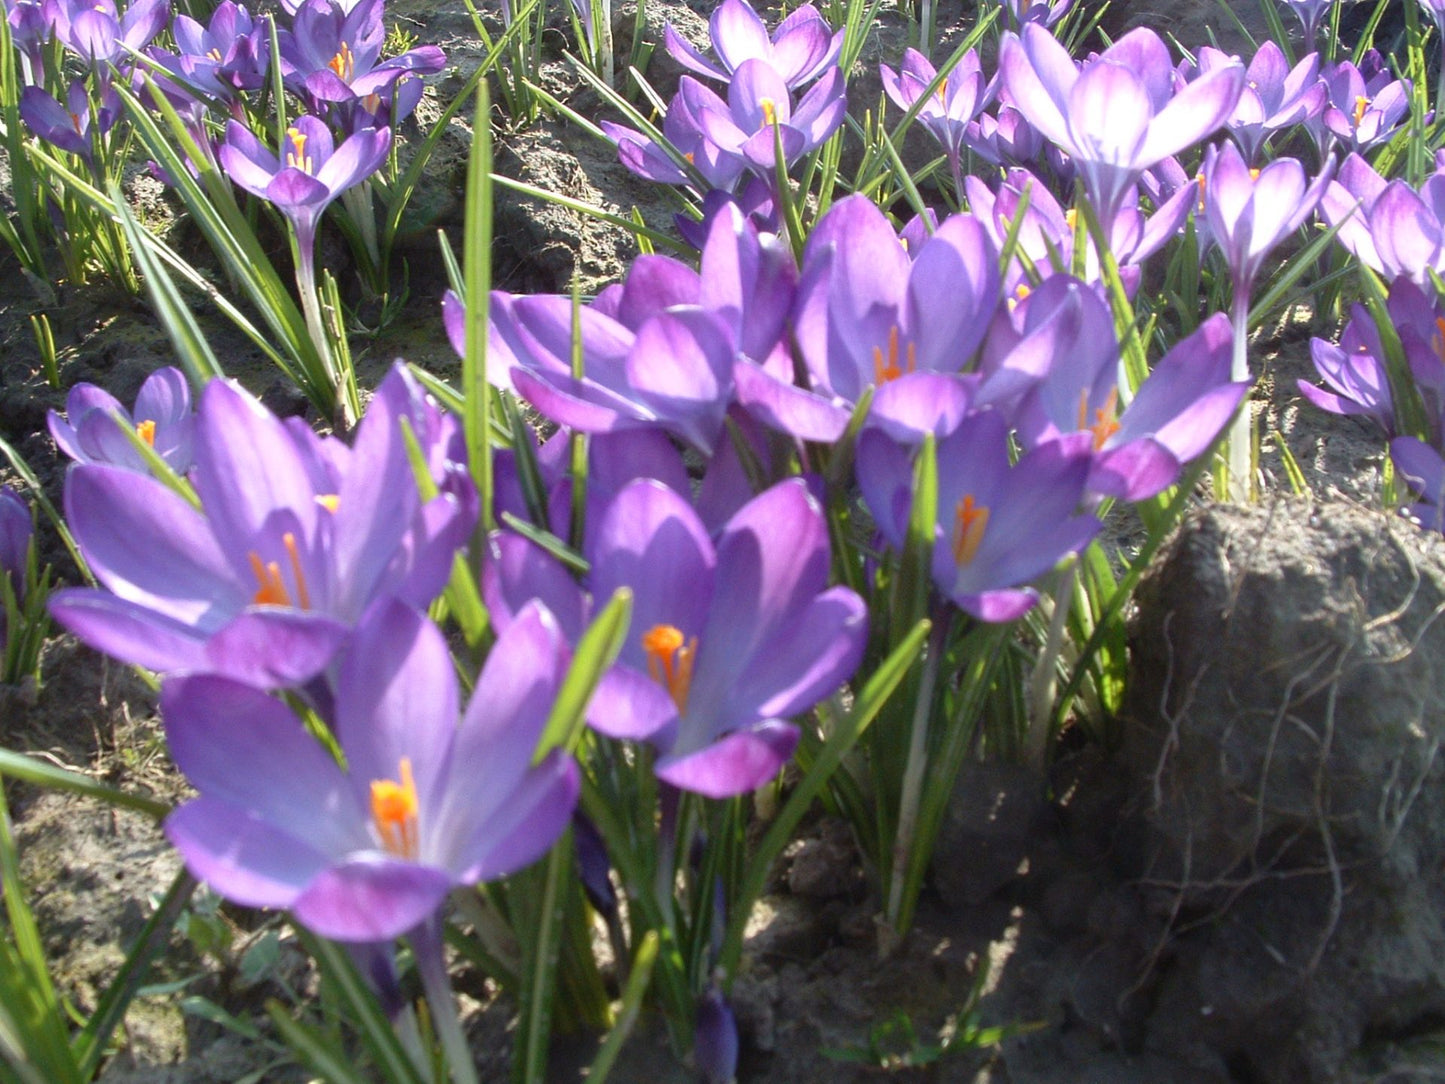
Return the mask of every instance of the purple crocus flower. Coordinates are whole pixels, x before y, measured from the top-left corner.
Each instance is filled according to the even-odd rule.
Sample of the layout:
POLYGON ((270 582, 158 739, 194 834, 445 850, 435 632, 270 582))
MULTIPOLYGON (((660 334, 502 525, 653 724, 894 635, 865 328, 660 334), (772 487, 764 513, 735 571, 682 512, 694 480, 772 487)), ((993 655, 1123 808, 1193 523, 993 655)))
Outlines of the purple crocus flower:
MULTIPOLYGON (((932 96, 919 107, 916 117, 944 149, 955 181, 955 189, 961 193, 963 183, 960 161, 969 126, 993 97, 995 86, 985 81, 976 50, 969 50, 964 54, 932 96)), ((936 70, 924 55, 909 47, 905 52, 899 71, 879 66, 884 90, 898 107, 906 111, 914 106, 924 91, 937 75, 936 70)))
MULTIPOLYGON (((857 668, 866 636, 866 611, 860 598, 845 588, 827 588, 829 556, 825 521, 805 479, 791 478, 746 501, 713 535, 685 496, 655 479, 637 480, 623 487, 588 529, 591 598, 603 599, 624 586, 633 592, 632 630, 615 666, 601 681, 588 714, 589 725, 613 738, 649 741, 660 749, 657 775, 674 786, 710 797, 730 797, 754 789, 776 774, 792 753, 799 731, 787 720, 834 691, 857 668)), ((489 610, 501 628, 526 598, 540 597, 572 637, 581 632, 592 602, 552 557, 524 539, 502 533, 483 575, 489 610)))
POLYGON ((45 0, 10 0, 5 5, 12 43, 20 54, 22 73, 22 85, 41 84, 44 80, 44 47, 52 38, 55 18, 54 4, 45 0))
POLYGON ((392 130, 367 128, 350 135, 338 148, 327 125, 317 117, 303 114, 286 131, 283 162, 260 142, 248 128, 233 120, 228 123, 226 139, 218 151, 220 164, 238 186, 273 203, 295 228, 300 257, 298 271, 308 284, 314 284, 314 240, 322 213, 342 192, 369 177, 384 163, 391 145, 392 130))
MULTIPOLYGON (((30 506, 10 485, 2 485, 0 489, 0 575, 8 575, 18 599, 23 598, 26 585, 26 572, 30 547, 34 532, 34 522, 30 506)), ((4 614, 0 614, 0 631, 3 631, 4 614)))
POLYGON ((1335 237, 1362 262, 1391 280, 1404 275, 1421 287, 1429 283, 1431 271, 1445 275, 1445 173, 1437 172, 1426 178, 1418 191, 1402 178, 1387 182, 1358 154, 1350 154, 1341 165, 1335 180, 1327 186, 1320 201, 1320 213, 1329 225, 1339 227, 1335 237))
POLYGON ((706 138, 724 154, 733 156, 767 180, 774 176, 777 144, 780 140, 786 165, 790 164, 828 139, 841 126, 847 105, 843 72, 835 65, 830 66, 794 107, 788 86, 781 75, 764 60, 745 60, 734 72, 726 101, 697 81, 688 78, 679 83, 679 95, 706 138))
POLYGON ((254 91, 262 86, 269 67, 269 17, 254 19, 246 8, 230 0, 223 0, 215 9, 207 26, 186 15, 177 14, 172 28, 177 47, 177 69, 201 90, 230 96, 239 91, 254 91))
POLYGON ((1016 29, 1026 23, 1035 23, 1047 28, 1053 26, 1066 16, 1076 5, 1077 0, 1000 0, 1010 29, 1016 29))
POLYGON ((1280 0, 1301 19, 1304 32, 1305 43, 1308 48, 1313 49, 1317 31, 1323 17, 1331 7, 1334 0, 1280 0))
POLYGON ((96 66, 103 83, 108 79, 111 65, 125 60, 128 51, 139 51, 166 26, 170 11, 168 0, 136 0, 120 15, 113 0, 55 0, 53 7, 55 37, 85 60, 96 66))
POLYGON ((1361 69, 1348 61, 1342 61, 1326 70, 1323 77, 1328 90, 1328 100, 1319 121, 1309 126, 1323 155, 1336 139, 1352 152, 1361 153, 1388 140, 1403 124, 1407 116, 1412 83, 1407 79, 1393 79, 1388 70, 1378 70, 1373 77, 1367 79, 1361 69))
POLYGON ((70 588, 51 597, 51 612, 60 623, 93 647, 150 670, 218 673, 263 688, 301 685, 321 672, 372 599, 386 592, 423 607, 446 585, 456 547, 469 535, 478 510, 470 481, 441 462, 439 447, 445 428, 404 368, 398 367, 381 383, 350 448, 335 439, 321 440, 302 424, 286 425, 229 381, 213 380, 205 387, 195 419, 193 483, 199 507, 152 478, 110 464, 82 463, 72 468, 65 484, 66 519, 101 588, 70 588), (416 487, 400 423, 409 419, 443 492, 423 503, 416 487))
POLYGON ((71 82, 67 95, 67 104, 63 106, 37 84, 24 87, 20 93, 19 113, 26 126, 41 139, 64 151, 77 155, 89 165, 94 165, 94 139, 97 133, 103 135, 113 127, 121 111, 120 101, 113 88, 108 86, 103 89, 98 110, 93 110, 86 80, 78 79, 71 82))
POLYGON ((383 0, 362 0, 348 11, 335 0, 305 0, 296 10, 292 30, 281 37, 282 68, 289 84, 303 92, 318 110, 327 102, 343 107, 355 104, 364 116, 375 117, 405 78, 407 89, 402 103, 392 102, 387 118, 392 125, 397 124, 413 110, 423 88, 416 76, 438 72, 445 64, 445 55, 436 45, 421 46, 385 60, 379 59, 386 32, 382 17, 383 0))
MULTIPOLYGON (((1297 384, 1302 395, 1316 406, 1331 413, 1366 417, 1377 423, 1388 438, 1396 436, 1394 403, 1385 364, 1385 352, 1375 321, 1364 306, 1354 305, 1338 346, 1317 337, 1311 340, 1312 359, 1327 388, 1301 381, 1297 384)), ((1437 433, 1445 421, 1445 317, 1420 288, 1402 277, 1391 286, 1386 311, 1400 341, 1411 378, 1425 408, 1428 424, 1437 433)))
POLYGON ((723 0, 710 17, 710 38, 721 64, 713 63, 677 33, 670 23, 665 25, 665 44, 668 51, 681 65, 705 77, 728 82, 748 60, 761 60, 775 70, 789 89, 796 89, 815 79, 838 60, 844 37, 843 30, 834 32, 811 2, 801 5, 789 14, 770 37, 762 20, 745 0, 723 0))
POLYGON ((192 464, 193 424, 190 390, 183 373, 173 367, 164 367, 147 378, 137 395, 133 411, 127 411, 107 390, 83 381, 72 388, 67 396, 65 417, 52 410, 47 417, 49 431, 60 451, 80 463, 106 463, 149 474, 151 469, 123 430, 133 430, 176 474, 186 474, 192 464))
POLYGON ((1320 174, 1309 181, 1298 159, 1280 157, 1259 170, 1252 170, 1231 143, 1208 150, 1200 177, 1200 197, 1212 242, 1220 249, 1238 292, 1248 295, 1265 260, 1282 239, 1299 228, 1314 211, 1333 175, 1334 159, 1328 160, 1320 174))
POLYGON ((1419 501, 1404 506, 1401 510, 1424 529, 1445 533, 1445 460, 1438 449, 1411 436, 1399 436, 1390 441, 1390 454, 1395 470, 1419 496, 1419 501))
MULTIPOLYGON (((1226 126, 1250 163, 1256 161, 1269 137, 1278 130, 1306 122, 1321 113, 1326 101, 1327 89, 1320 79, 1320 56, 1310 52, 1291 68, 1281 48, 1270 39, 1259 47, 1246 69, 1245 82, 1236 105, 1226 121, 1226 126)), ((1207 45, 1198 51, 1198 74, 1202 75, 1237 63, 1237 59, 1207 45)))
POLYGON ((171 756, 200 794, 170 814, 164 829, 193 873, 226 898, 246 906, 289 909, 298 921, 321 936, 346 943, 396 939, 435 915, 451 888, 492 880, 522 868, 544 855, 569 824, 579 788, 576 764, 561 748, 532 763, 554 699, 566 671, 567 653, 555 622, 543 608, 531 606, 501 634, 487 658, 465 713, 460 712, 458 685, 444 635, 424 617, 389 598, 367 611, 340 666, 334 727, 345 769, 283 702, 227 678, 204 675, 170 679, 162 689, 161 707, 171 756))
POLYGON ((762 421, 804 439, 830 441, 840 436, 865 389, 874 388, 873 419, 901 431, 920 433, 953 427, 969 406, 970 384, 959 376, 977 350, 1000 299, 996 252, 983 226, 968 214, 949 217, 916 251, 906 247, 875 203, 857 194, 835 203, 813 228, 805 251, 794 334, 812 386, 805 390, 793 386, 791 371, 779 376, 755 366, 740 365, 736 373, 739 401, 762 421))
MULTIPOLYGON (((1205 452, 1227 425, 1252 383, 1230 380, 1232 337, 1227 316, 1216 312, 1192 334, 1179 342, 1156 364, 1125 409, 1121 405, 1116 352, 1060 351, 1047 374, 1025 396, 1016 415, 1020 441, 1027 449, 1082 431, 1092 439, 1093 460, 1086 489, 1092 494, 1134 501, 1154 496, 1176 482, 1183 467, 1205 452)), ((1108 310, 1092 291, 1082 291, 1083 303, 1099 308, 1107 320, 1108 310)))
POLYGON ((616 665, 619 678, 599 689, 593 723, 633 736, 639 727, 651 733, 664 750, 656 765, 657 776, 679 788, 719 799, 745 793, 773 777, 791 755, 800 733, 788 720, 836 690, 859 664, 866 636, 866 607, 846 588, 828 588, 829 550, 823 512, 801 478, 773 486, 741 508, 712 540, 686 498, 658 483, 643 480, 624 488, 601 519, 589 548, 592 593, 603 599, 624 585, 634 592, 632 631, 616 665))
POLYGON ((1154 32, 1143 28, 1129 32, 1080 70, 1060 43, 1041 27, 1030 23, 1018 35, 1006 32, 1000 48, 1000 74, 1019 111, 1050 140, 1069 154, 1080 174, 1102 222, 1109 223, 1144 170, 1209 136, 1231 115, 1244 82, 1244 68, 1236 62, 1226 63, 1174 92, 1174 72, 1167 48, 1154 32))
MULTIPOLYGON (((730 193, 746 170, 746 163, 735 155, 724 151, 706 137, 699 121, 691 109, 688 96, 678 92, 669 104, 661 126, 664 145, 628 127, 604 120, 601 124, 602 131, 617 144, 619 161, 633 173, 653 182, 689 187, 699 192, 717 190, 730 193), (695 177, 702 180, 701 188, 696 184, 695 177)), ((684 76, 683 83, 691 81, 690 77, 684 76)))
MULTIPOLYGON (((1092 514, 1076 514, 1083 501, 1092 458, 1090 435, 1077 434, 1040 445, 1011 466, 1007 423, 996 410, 973 413, 938 443, 938 517, 931 567, 934 582, 941 592, 971 616, 986 622, 1008 622, 1029 611, 1039 598, 1029 584, 1053 568, 1064 556, 1084 548, 1103 525, 1092 514)), ((901 551, 907 529, 913 468, 911 452, 875 428, 859 436, 857 472, 865 500, 888 544, 901 551)))

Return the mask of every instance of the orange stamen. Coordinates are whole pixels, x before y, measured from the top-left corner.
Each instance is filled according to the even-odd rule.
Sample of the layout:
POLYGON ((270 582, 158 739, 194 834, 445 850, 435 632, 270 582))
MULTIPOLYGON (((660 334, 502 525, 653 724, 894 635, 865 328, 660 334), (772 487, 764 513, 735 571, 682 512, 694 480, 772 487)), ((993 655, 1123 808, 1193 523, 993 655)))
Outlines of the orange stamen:
POLYGON ((955 525, 952 540, 952 551, 956 562, 960 567, 969 565, 976 556, 984 535, 990 515, 989 507, 976 504, 973 496, 969 493, 955 507, 955 525))
POLYGON ((137 435, 147 446, 154 447, 155 439, 156 421, 148 419, 137 423, 135 427, 137 435))
POLYGON ((642 635, 642 646, 648 657, 648 667, 650 676, 668 691, 680 713, 685 711, 691 682, 697 647, 697 638, 686 639, 682 631, 671 625, 656 625, 642 635))
POLYGON ((343 80, 348 82, 352 79, 355 70, 354 55, 348 43, 343 41, 338 51, 328 64, 329 68, 343 80))
POLYGON ((776 103, 770 98, 765 97, 760 100, 759 105, 763 113, 764 119, 764 127, 773 127, 777 125, 776 103))
POLYGON ((1354 124, 1357 127, 1361 124, 1364 114, 1369 104, 1369 99, 1365 96, 1361 95, 1356 97, 1353 116, 1354 124))
POLYGON ((1101 449, 1110 437, 1120 429, 1116 416, 1118 397, 1118 388, 1112 388, 1103 407, 1094 409, 1095 420, 1092 425, 1088 424, 1088 389, 1081 390, 1078 421, 1078 429, 1089 429, 1093 434, 1093 446, 1096 451, 1101 449))
POLYGON ((873 356, 875 375, 875 383, 881 384, 897 379, 906 373, 914 373, 917 367, 915 345, 911 340, 906 344, 904 366, 899 366, 899 327, 895 324, 890 328, 886 361, 882 348, 877 346, 873 347, 873 356))
POLYGON ((297 594, 294 599, 282 576, 280 562, 264 562, 254 550, 248 554, 248 559, 259 588, 253 596, 253 604, 262 605, 292 606, 309 610, 311 602, 295 536, 292 532, 285 532, 282 537, 297 594))
POLYGON ((372 819, 386 851, 400 857, 415 860, 418 853, 417 796, 410 758, 403 755, 399 763, 400 783, 387 779, 373 780, 370 785, 372 819))
POLYGON ((278 562, 262 563, 260 556, 253 551, 247 555, 259 587, 253 598, 253 604, 291 606, 291 598, 281 578, 278 562))

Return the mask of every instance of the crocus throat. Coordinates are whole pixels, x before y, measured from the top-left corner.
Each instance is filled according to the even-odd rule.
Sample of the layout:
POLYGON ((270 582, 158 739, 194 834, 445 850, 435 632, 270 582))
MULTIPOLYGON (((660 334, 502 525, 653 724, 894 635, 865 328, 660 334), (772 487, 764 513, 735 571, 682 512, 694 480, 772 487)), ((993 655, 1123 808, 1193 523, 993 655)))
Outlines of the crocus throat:
POLYGON ((691 683, 697 647, 697 637, 688 638, 675 626, 662 624, 651 627, 642 637, 642 646, 648 657, 647 661, 650 676, 668 691, 679 713, 685 712, 691 683))
POLYGON ((952 551, 957 566, 966 566, 973 561, 983 540, 990 514, 988 506, 976 504, 973 495, 967 494, 959 501, 955 509, 955 522, 952 540, 952 551))
POLYGON ((290 167, 298 168, 309 174, 313 172, 313 161, 311 157, 306 155, 304 149, 308 137, 294 126, 287 129, 287 139, 293 148, 286 153, 286 164, 290 167))
POLYGON ((886 359, 882 348, 877 346, 873 347, 873 356, 875 383, 881 384, 897 379, 906 373, 914 373, 917 368, 915 344, 910 340, 906 345, 904 355, 904 367, 899 367, 899 345, 900 333, 897 324, 890 327, 886 359))
POLYGON ((354 55, 348 43, 343 41, 338 51, 327 65, 339 78, 346 82, 350 82, 353 77, 355 69, 354 55))
POLYGON ((136 424, 135 429, 138 436, 147 446, 154 447, 155 440, 156 424, 154 420, 146 419, 136 424))
POLYGON ((1355 102, 1355 106, 1353 116, 1354 124, 1357 128, 1361 123, 1369 104, 1369 99, 1365 96, 1361 95, 1356 97, 1355 102))
POLYGON ((373 780, 370 785, 371 810, 373 823, 386 851, 399 857, 415 860, 418 854, 417 796, 410 758, 403 755, 399 762, 400 782, 387 779, 373 780))
POLYGON ((1118 397, 1118 388, 1112 388, 1103 406, 1094 410, 1094 423, 1088 424, 1088 388, 1081 390, 1078 417, 1078 429, 1091 431, 1093 435, 1093 446, 1095 451, 1100 450, 1110 437, 1119 430, 1120 426, 1116 416, 1118 397))
POLYGON ((248 558, 259 588, 253 596, 253 605, 275 605, 309 609, 311 602, 295 537, 292 532, 286 532, 282 537, 296 590, 294 598, 283 579, 279 562, 263 562, 255 550, 249 553, 248 558))

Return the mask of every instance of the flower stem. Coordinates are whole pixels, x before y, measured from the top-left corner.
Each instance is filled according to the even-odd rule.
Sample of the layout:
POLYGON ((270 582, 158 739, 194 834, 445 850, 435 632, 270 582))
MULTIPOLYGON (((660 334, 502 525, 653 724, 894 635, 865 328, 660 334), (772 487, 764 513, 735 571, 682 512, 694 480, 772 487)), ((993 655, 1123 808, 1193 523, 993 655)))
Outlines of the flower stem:
MULTIPOLYGON (((1239 408, 1231 425, 1227 452, 1229 493, 1225 495, 1228 499, 1249 502, 1253 491, 1251 461, 1252 416, 1247 395, 1239 408)), ((1232 350, 1231 377, 1232 381, 1244 381, 1249 379, 1247 355, 1249 292, 1248 283, 1237 283, 1231 309, 1233 337, 1232 350)))
POLYGON ((478 1084, 474 1061, 458 1018, 445 962, 444 945, 439 916, 433 916, 411 933, 410 938, 418 972, 431 1012, 433 1026, 441 1043, 455 1084, 478 1084))

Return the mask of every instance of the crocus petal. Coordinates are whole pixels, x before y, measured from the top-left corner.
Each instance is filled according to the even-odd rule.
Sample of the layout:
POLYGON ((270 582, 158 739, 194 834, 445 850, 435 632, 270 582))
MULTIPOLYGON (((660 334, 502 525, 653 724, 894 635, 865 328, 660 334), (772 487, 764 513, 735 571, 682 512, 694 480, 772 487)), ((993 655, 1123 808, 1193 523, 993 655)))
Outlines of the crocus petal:
POLYGON ((192 783, 208 797, 241 806, 270 823, 300 833, 322 852, 336 857, 371 844, 360 805, 354 801, 344 774, 331 755, 280 700, 226 678, 210 675, 170 678, 163 687, 161 704, 171 756, 192 783))
POLYGON ((486 822, 479 824, 472 838, 456 857, 459 879, 466 883, 494 880, 526 867, 546 854, 571 822, 580 789, 580 779, 575 761, 562 750, 554 750, 509 795, 508 799, 486 822))
POLYGON ((297 920, 315 933, 333 940, 347 942, 388 940, 400 936, 430 917, 441 906, 453 882, 443 870, 393 859, 378 852, 327 868, 307 885, 290 907, 297 920))
POLYGON ((210 636, 205 643, 206 671, 230 676, 240 682, 268 689, 294 687, 309 681, 327 667, 348 636, 347 626, 325 614, 267 607, 242 613, 210 636))
POLYGON ((737 796, 754 790, 775 776, 791 756, 801 734, 796 726, 779 720, 770 720, 748 730, 734 732, 698 751, 659 759, 654 770, 658 778, 680 789, 717 799, 737 796))
POLYGON ((167 817, 163 828, 170 842, 180 852, 192 874, 228 899, 247 907, 286 908, 327 865, 327 857, 295 833, 260 818, 244 806, 203 795, 179 807, 167 817))
POLYGON ((102 464, 83 464, 70 471, 65 492, 66 519, 95 576, 117 596, 180 621, 204 624, 217 610, 235 610, 250 600, 218 545, 207 519, 184 499, 159 482, 126 469, 102 464))
POLYGON ((147 607, 121 599, 107 591, 85 588, 73 588, 55 592, 50 598, 48 608, 53 618, 64 628, 90 647, 127 663, 160 672, 170 672, 205 669, 205 637, 193 624, 176 620, 147 607))

